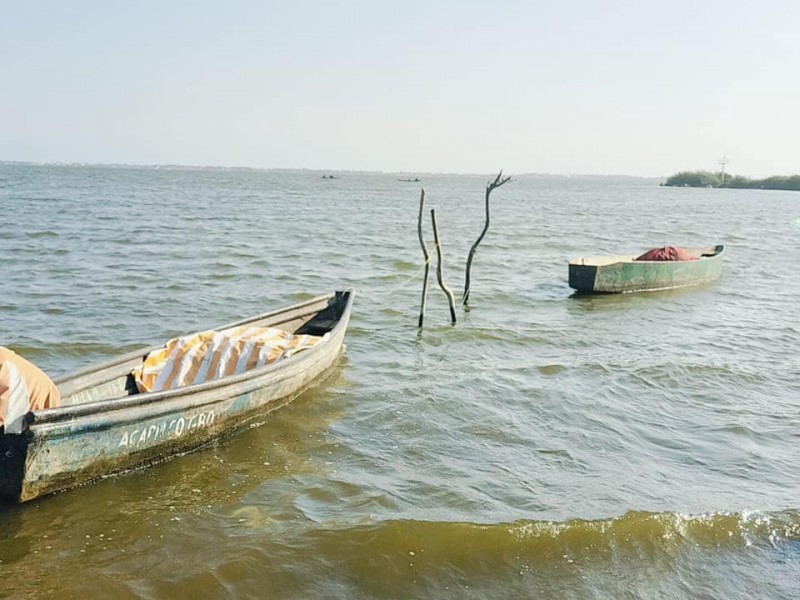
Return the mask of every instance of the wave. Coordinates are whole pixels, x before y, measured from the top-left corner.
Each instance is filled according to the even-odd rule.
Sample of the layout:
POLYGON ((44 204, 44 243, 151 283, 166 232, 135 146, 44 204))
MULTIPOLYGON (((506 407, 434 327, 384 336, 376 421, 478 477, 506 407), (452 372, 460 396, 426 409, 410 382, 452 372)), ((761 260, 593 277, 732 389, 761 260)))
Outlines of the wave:
MULTIPOLYGON (((714 551, 721 550, 735 551, 754 547, 775 548, 780 545, 800 543, 800 512, 793 510, 777 513, 744 512, 691 515, 676 513, 629 512, 617 518, 593 520, 547 521, 520 521, 503 524, 490 524, 392 520, 348 530, 343 537, 340 530, 335 534, 339 543, 353 544, 352 550, 362 556, 398 554, 423 557, 426 563, 451 564, 456 561, 463 568, 478 568, 480 564, 500 564, 523 561, 591 562, 618 559, 622 556, 646 557, 649 563, 658 555, 671 556, 683 549, 714 551)), ((325 537, 334 532, 327 530, 315 534, 325 537)))

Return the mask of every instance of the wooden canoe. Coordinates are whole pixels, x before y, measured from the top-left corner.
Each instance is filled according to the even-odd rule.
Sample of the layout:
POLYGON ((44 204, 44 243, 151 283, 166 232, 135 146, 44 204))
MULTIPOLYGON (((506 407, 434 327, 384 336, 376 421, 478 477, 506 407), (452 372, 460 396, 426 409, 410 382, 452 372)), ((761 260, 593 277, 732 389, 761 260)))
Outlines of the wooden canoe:
POLYGON ((724 252, 724 245, 718 245, 707 247, 686 249, 689 254, 698 260, 664 261, 637 261, 635 256, 597 256, 574 259, 569 262, 569 286, 582 293, 622 293, 667 290, 697 285, 713 281, 720 277, 724 252))
POLYGON ((225 433, 236 429, 288 401, 315 384, 335 363, 341 351, 350 316, 354 292, 347 290, 327 294, 289 307, 219 327, 225 329, 240 325, 280 328, 292 333, 328 336, 313 347, 271 364, 237 375, 171 390, 138 393, 129 374, 153 348, 144 348, 111 361, 55 380, 62 397, 60 407, 31 412, 27 416, 27 428, 20 434, 0 434, 0 498, 6 501, 21 502, 82 484, 104 476, 144 466, 196 448, 225 433))

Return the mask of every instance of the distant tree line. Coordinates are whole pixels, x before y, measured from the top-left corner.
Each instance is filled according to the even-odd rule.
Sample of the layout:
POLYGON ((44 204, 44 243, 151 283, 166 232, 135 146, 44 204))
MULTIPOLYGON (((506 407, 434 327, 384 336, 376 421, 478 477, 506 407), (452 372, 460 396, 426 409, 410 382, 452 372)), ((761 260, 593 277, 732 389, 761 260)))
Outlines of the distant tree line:
POLYGON ((685 171, 676 174, 668 178, 664 184, 665 186, 731 188, 748 189, 794 190, 800 192, 800 175, 786 176, 774 176, 763 179, 751 179, 743 176, 725 175, 723 180, 722 172, 700 171, 685 171))

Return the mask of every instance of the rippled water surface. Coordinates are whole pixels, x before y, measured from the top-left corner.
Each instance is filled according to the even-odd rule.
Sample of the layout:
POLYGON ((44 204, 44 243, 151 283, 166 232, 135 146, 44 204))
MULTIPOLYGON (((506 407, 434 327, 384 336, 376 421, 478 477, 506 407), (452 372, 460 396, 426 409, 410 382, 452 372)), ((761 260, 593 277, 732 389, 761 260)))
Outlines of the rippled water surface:
MULTIPOLYGON (((469 312, 460 307, 453 327, 445 297, 432 278, 424 329, 417 329, 423 266, 417 235, 420 185, 435 213, 444 247, 444 280, 460 296, 467 253, 483 227, 485 176, 420 175, 420 183, 400 182, 397 174, 336 173, 336 180, 322 179, 322 173, 208 169, 1 165, 0 340, 56 376, 172 336, 279 307, 348 285, 358 292, 344 358, 325 382, 247 430, 169 462, 18 506, 0 507, 0 594, 8 597, 199 598, 796 598, 800 596, 800 322, 799 295, 800 195, 791 192, 663 188, 653 179, 521 176, 492 193, 491 226, 473 262, 469 312), (567 286, 567 260, 580 255, 637 253, 657 245, 727 246, 721 280, 689 291, 579 298, 567 286)), ((426 210, 425 237, 433 242, 426 210)))

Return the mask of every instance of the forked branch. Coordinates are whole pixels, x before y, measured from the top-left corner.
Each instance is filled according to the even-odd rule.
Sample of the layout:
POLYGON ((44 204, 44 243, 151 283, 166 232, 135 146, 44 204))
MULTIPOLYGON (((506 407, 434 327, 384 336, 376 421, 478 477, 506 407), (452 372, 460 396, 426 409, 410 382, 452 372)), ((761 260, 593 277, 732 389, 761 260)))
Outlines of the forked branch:
POLYGON ((471 248, 469 253, 466 267, 465 284, 462 300, 462 305, 467 305, 469 297, 470 287, 470 275, 471 267, 477 248, 487 233, 490 223, 490 218, 489 201, 491 192, 511 180, 510 176, 504 178, 502 169, 495 179, 487 184, 485 195, 485 225, 480 235, 471 248))

